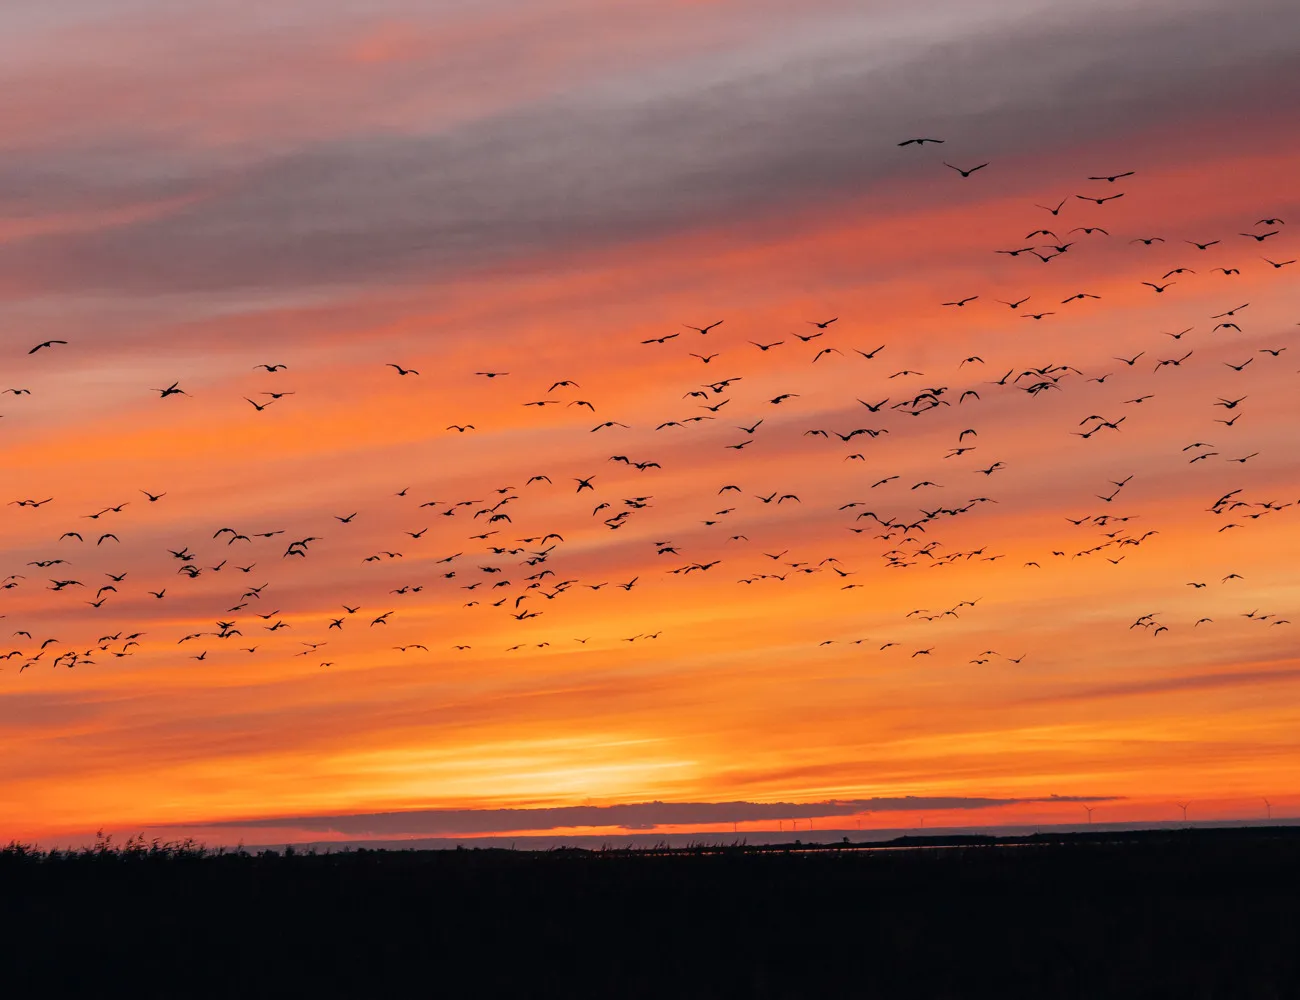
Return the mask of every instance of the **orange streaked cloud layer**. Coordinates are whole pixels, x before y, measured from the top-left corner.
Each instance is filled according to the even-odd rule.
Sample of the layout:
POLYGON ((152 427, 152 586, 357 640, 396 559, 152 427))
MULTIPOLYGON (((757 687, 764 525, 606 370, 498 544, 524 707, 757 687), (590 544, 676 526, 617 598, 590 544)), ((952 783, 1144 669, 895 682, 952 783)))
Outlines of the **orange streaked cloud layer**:
POLYGON ((1291 64, 1300 11, 1285 3, 980 2, 540 3, 202 3, 182 19, 157 0, 73 3, 0 15, 0 391, 0 518, 0 837, 54 840, 95 830, 203 830, 205 837, 420 835, 769 824, 774 808, 820 823, 1067 822, 1173 819, 1190 799, 1202 819, 1300 809, 1300 506, 1300 262, 1300 94, 1291 64), (336 817, 411 812, 419 820, 349 823, 336 817))

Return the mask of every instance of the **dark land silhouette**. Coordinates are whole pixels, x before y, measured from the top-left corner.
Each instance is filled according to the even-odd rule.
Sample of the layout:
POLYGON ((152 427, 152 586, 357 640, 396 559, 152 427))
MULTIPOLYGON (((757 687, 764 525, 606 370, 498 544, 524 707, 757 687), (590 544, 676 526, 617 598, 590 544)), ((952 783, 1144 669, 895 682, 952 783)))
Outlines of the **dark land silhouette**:
POLYGON ((806 844, 628 850, 273 851, 212 851, 193 844, 99 844, 76 852, 42 852, 15 844, 0 853, 0 936, 7 996, 235 996, 790 997, 1278 998, 1296 996, 1300 926, 1300 827, 1258 827, 1037 835, 1025 837, 905 837, 885 845, 806 844))

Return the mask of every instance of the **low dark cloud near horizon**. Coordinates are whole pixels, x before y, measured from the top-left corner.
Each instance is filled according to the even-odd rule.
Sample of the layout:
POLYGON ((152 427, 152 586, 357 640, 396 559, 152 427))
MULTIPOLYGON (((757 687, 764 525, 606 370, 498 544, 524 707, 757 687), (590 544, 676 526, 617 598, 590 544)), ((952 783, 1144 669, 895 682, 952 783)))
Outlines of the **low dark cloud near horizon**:
POLYGON ((615 827, 627 830, 644 830, 664 826, 680 826, 785 820, 857 815, 870 812, 897 812, 974 810, 1035 803, 1086 803, 1116 801, 1122 796, 1051 796, 1030 798, 952 797, 903 796, 801 803, 699 802, 672 803, 659 801, 605 806, 574 806, 547 808, 434 810, 326 816, 288 816, 189 824, 189 828, 218 829, 284 829, 355 836, 464 835, 590 827, 615 827))
MULTIPOLYGON (((0 286, 28 294, 96 291, 124 295, 261 288, 307 289, 418 275, 423 280, 449 280, 466 269, 615 244, 859 192, 915 168, 915 150, 898 150, 896 140, 916 133, 946 135, 945 155, 961 160, 1006 158, 1217 113, 1297 107, 1300 91, 1290 39, 1300 36, 1300 6, 1278 0, 1244 0, 1235 4, 1163 4, 1127 11, 1103 3, 1030 10, 1014 18, 991 7, 987 22, 949 32, 940 17, 891 46, 871 36, 869 15, 831 32, 810 15, 798 43, 734 50, 718 69, 705 56, 608 80, 609 86, 515 102, 497 111, 424 131, 350 132, 306 139, 233 168, 213 152, 151 138, 136 144, 137 122, 118 121, 119 139, 92 142, 10 149, 0 165, 0 207, 55 213, 88 202, 145 204, 192 196, 185 206, 110 226, 33 235, 0 244, 0 286)), ((966 198, 968 191, 954 186, 945 198, 966 198)), ((983 193, 1000 181, 989 171, 983 193)))

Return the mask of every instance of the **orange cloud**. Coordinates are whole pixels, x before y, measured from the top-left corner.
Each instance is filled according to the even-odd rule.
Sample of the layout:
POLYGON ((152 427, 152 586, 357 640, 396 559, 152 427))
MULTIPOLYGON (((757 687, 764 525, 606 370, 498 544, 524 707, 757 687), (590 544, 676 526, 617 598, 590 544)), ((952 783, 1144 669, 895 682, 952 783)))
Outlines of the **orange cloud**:
MULTIPOLYGON (((1007 155, 967 180, 884 135, 879 172, 854 185, 768 178, 770 197, 699 204, 607 233, 597 225, 556 230, 521 197, 499 252, 459 255, 453 225, 437 258, 398 256, 391 274, 359 249, 349 274, 339 217, 256 218, 263 163, 241 164, 248 135, 269 143, 306 80, 337 97, 360 78, 372 89, 347 108, 309 107, 280 138, 367 144, 367 131, 528 112, 529 101, 581 83, 589 36, 565 33, 585 6, 553 22, 541 14, 442 26, 378 19, 355 31, 330 24, 241 81, 225 67, 208 67, 191 106, 102 66, 17 116, 20 135, 85 134, 84 95, 106 79, 105 124, 156 113, 231 155, 218 171, 189 173, 167 197, 127 177, 71 208, 58 198, 0 224, 0 242, 28 261, 5 278, 5 371, 0 443, 2 620, 0 722, 0 834, 51 838, 102 825, 127 831, 248 819, 302 817, 387 811, 730 801, 807 803, 915 795, 1017 800, 979 811, 979 823, 1081 821, 1082 809, 1052 796, 1122 796, 1098 811, 1121 820, 1168 817, 1172 797, 1194 797, 1208 817, 1247 815, 1257 797, 1294 795, 1295 584, 1286 557, 1300 541, 1294 493, 1295 272, 1265 264, 1297 255, 1287 224, 1263 245, 1245 236, 1260 218, 1292 216, 1300 154, 1273 117, 1230 121, 1214 108, 1174 129, 1109 127, 1007 155), (535 31, 546 35, 497 87, 413 97, 387 116, 372 105, 412 67, 515 44, 535 31), (286 233, 294 270, 246 278, 261 232, 286 233), (214 273, 162 272, 216 246, 214 273), (1047 262, 1012 249, 1069 245, 1047 262), (1085 178, 1133 165, 1124 185, 1085 178), (1074 195, 1114 191, 1124 197, 1098 206, 1074 195)), ((667 31, 642 7, 600 21, 595 37, 648 73, 663 58, 667 31)), ((804 817, 882 826, 973 822, 968 810, 804 817)), ((711 51, 734 6, 681 4, 711 51)), ((387 253, 390 232, 364 214, 344 220, 387 253)), ((565 213, 577 219, 589 207, 576 180, 565 213)))

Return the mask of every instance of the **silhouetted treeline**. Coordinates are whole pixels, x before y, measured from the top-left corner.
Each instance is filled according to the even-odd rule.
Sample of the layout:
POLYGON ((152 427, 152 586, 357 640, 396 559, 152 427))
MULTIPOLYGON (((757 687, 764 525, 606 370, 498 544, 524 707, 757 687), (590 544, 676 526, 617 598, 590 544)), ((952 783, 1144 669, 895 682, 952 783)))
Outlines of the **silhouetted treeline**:
POLYGON ((0 853, 0 992, 10 996, 105 995, 129 990, 132 997, 449 995, 531 997, 842 997, 1275 998, 1300 996, 1300 837, 1293 827, 1040 838, 993 846, 988 838, 960 838, 929 850, 866 851, 837 845, 635 851, 610 850, 280 853, 212 852, 194 844, 142 844, 46 854, 14 845, 0 853))

